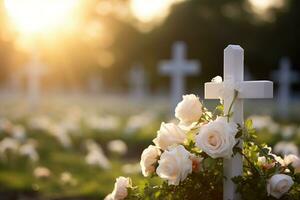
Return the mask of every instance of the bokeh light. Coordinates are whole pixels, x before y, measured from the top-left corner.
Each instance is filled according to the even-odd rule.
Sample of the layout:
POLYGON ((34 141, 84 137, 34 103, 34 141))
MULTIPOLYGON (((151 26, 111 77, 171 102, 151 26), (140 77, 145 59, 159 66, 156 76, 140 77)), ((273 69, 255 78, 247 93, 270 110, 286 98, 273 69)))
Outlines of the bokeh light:
POLYGON ((154 25, 161 23, 169 14, 171 6, 175 4, 176 3, 183 1, 184 0, 163 0, 165 1, 157 0, 131 0, 130 3, 130 9, 133 15, 140 23, 140 27, 142 31, 151 29, 154 25))
POLYGON ((271 8, 275 8, 282 7, 284 3, 284 1, 282 0, 249 0, 249 2, 253 9, 257 14, 264 14, 267 10, 271 8))
POLYGON ((29 0, 25 1, 21 0, 5 0, 5 7, 8 14, 13 24, 17 30, 26 34, 38 33, 60 28, 72 20, 72 12, 77 4, 79 0, 63 0, 65 1, 57 0, 29 0))

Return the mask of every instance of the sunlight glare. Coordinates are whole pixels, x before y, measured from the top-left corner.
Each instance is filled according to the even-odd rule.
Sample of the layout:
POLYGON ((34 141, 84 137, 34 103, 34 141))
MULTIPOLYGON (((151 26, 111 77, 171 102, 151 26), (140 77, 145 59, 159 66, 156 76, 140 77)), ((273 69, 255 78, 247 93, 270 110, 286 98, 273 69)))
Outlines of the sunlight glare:
POLYGON ((130 4, 130 8, 133 14, 136 18, 142 22, 147 23, 148 23, 154 20, 161 19, 167 16, 169 12, 169 8, 175 3, 182 1, 183 0, 131 0, 130 4))
POLYGON ((78 2, 78 0, 25 0, 5 0, 5 6, 7 13, 16 29, 26 34, 29 34, 48 31, 60 28, 71 20, 71 14, 78 2))
POLYGON ((249 3, 253 6, 256 11, 263 12, 270 8, 275 7, 281 7, 283 3, 283 1, 281 0, 249 0, 249 3))

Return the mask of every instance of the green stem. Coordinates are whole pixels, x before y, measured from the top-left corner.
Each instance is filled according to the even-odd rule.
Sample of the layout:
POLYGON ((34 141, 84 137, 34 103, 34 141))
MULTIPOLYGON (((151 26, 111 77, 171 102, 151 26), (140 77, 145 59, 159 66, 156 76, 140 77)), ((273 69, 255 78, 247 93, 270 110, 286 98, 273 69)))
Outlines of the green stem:
POLYGON ((230 114, 234 103, 237 98, 238 94, 238 91, 236 90, 234 90, 234 97, 230 105, 227 115, 227 120, 229 123, 230 114))
POLYGON ((246 160, 249 164, 250 164, 251 168, 255 170, 257 174, 261 175, 260 171, 256 168, 256 167, 250 160, 243 152, 239 152, 246 160))

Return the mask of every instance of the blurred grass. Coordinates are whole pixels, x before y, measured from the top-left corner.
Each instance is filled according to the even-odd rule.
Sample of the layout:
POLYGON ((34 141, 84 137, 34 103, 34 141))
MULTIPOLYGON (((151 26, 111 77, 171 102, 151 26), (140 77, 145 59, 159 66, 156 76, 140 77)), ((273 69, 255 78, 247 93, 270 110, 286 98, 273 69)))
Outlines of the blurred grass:
MULTIPOLYGON (((55 121, 59 122, 63 120, 68 110, 72 109, 79 110, 83 113, 83 117, 87 113, 91 113, 99 115, 110 115, 117 116, 120 120, 120 128, 113 131, 107 131, 91 130, 81 119, 79 134, 71 134, 73 145, 70 149, 63 148, 54 137, 43 131, 32 130, 26 126, 27 134, 27 138, 35 139, 38 143, 37 149, 39 153, 40 159, 38 163, 32 163, 24 158, 11 156, 9 157, 9 161, 0 161, 0 194, 4 192, 19 193, 25 191, 46 198, 54 199, 72 197, 84 197, 94 199, 100 199, 112 191, 115 178, 119 176, 131 176, 135 185, 142 184, 146 181, 140 174, 126 174, 121 170, 125 164, 138 162, 143 149, 149 145, 156 134, 156 132, 160 125, 161 121, 167 121, 172 118, 168 114, 168 101, 165 99, 157 99, 141 102, 134 101, 120 97, 113 98, 89 99, 88 98, 55 98, 54 99, 48 98, 37 111, 32 113, 27 110, 24 102, 10 101, 5 101, 0 104, 0 117, 10 119, 16 124, 26 125, 30 117, 41 114, 48 116, 55 121), (97 167, 90 166, 85 163, 85 159, 86 151, 84 147, 84 141, 87 139, 93 139, 101 146, 111 162, 112 166, 111 170, 104 170, 97 167), (129 134, 124 134, 124 127, 129 117, 145 111, 149 110, 157 114, 157 119, 147 125, 137 132, 129 134), (107 150, 107 143, 114 139, 122 139, 128 146, 128 152, 123 156, 116 156, 107 150), (50 169, 52 173, 48 179, 38 179, 33 176, 33 169, 38 166, 44 166, 50 169), (60 174, 67 171, 71 173, 74 179, 76 179, 76 184, 63 184, 60 178, 60 174)), ((276 103, 269 101, 246 101, 245 106, 245 110, 246 116, 253 114, 268 114, 276 117, 276 103)), ((267 143, 273 145, 282 139, 280 136, 272 134, 262 130, 259 134, 259 140, 267 143)), ((214 108, 218 101, 205 101, 205 105, 209 108, 214 108)), ((300 145, 300 134, 297 139, 296 144, 300 145)), ((0 133, 0 140, 7 135, 0 133)), ((289 120, 295 122, 300 121, 299 118, 289 120)), ((296 114, 300 108, 293 108, 296 114)), ((282 121, 283 124, 287 123, 282 121)))
MULTIPOLYGON (((124 102, 121 98, 117 100, 107 99, 104 103, 89 99, 58 99, 46 100, 39 109, 33 113, 28 111, 24 102, 13 101, 9 102, 6 101, 0 105, 2 108, 0 115, 2 118, 9 119, 15 124, 20 124, 26 127, 27 133, 27 138, 34 139, 38 142, 37 150, 40 157, 39 163, 32 163, 28 160, 19 156, 10 156, 8 161, 0 161, 0 192, 20 193, 25 191, 28 193, 36 194, 41 197, 51 199, 73 197, 103 198, 113 190, 115 178, 119 176, 130 176, 135 184, 138 184, 144 180, 140 173, 136 174, 125 174, 122 170, 123 164, 133 163, 137 163, 143 149, 149 145, 154 137, 162 119, 164 114, 158 114, 158 119, 137 132, 129 134, 124 134, 124 128, 129 117, 145 111, 149 106, 132 102, 126 105, 129 101, 124 102), (62 121, 67 113, 71 109, 79 109, 84 114, 110 115, 117 116, 120 120, 120 128, 114 131, 104 131, 94 130, 88 127, 81 118, 79 134, 71 134, 73 146, 68 149, 63 148, 55 138, 45 131, 41 131, 33 130, 27 126, 28 121, 32 116, 46 115, 52 120, 58 122, 62 121), (102 146, 105 153, 111 161, 112 167, 110 170, 104 170, 97 167, 86 164, 85 159, 86 151, 84 147, 84 141, 88 139, 92 139, 102 146), (107 149, 107 143, 114 139, 121 139, 129 146, 126 156, 116 156, 107 149), (48 168, 51 172, 51 176, 46 179, 38 179, 34 177, 33 172, 37 166, 43 166, 48 168), (63 184, 60 178, 61 173, 68 171, 76 181, 76 184, 63 184)), ((8 135, 4 133, 0 134, 0 140, 8 135)), ((153 110, 158 109, 155 104, 149 107, 153 110)))

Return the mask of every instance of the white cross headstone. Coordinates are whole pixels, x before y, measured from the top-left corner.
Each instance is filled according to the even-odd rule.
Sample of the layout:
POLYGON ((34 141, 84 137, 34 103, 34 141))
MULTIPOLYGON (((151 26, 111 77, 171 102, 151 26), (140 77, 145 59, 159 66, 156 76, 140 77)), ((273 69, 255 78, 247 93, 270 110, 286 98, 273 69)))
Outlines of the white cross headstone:
POLYGON ((159 64, 159 70, 161 74, 171 76, 171 94, 172 108, 172 112, 174 111, 176 106, 181 99, 185 91, 185 76, 190 75, 197 75, 200 71, 201 69, 200 64, 198 61, 192 60, 190 61, 186 60, 186 44, 183 42, 177 42, 173 45, 172 50, 172 55, 173 59, 169 61, 161 61, 159 64))
POLYGON ((130 71, 129 77, 130 79, 130 94, 133 98, 138 99, 144 98, 146 95, 147 91, 146 80, 146 76, 145 71, 142 65, 140 64, 134 64, 130 71))
POLYGON ((44 74, 45 66, 40 62, 39 57, 35 52, 32 56, 30 63, 26 66, 28 75, 27 78, 27 92, 29 104, 29 108, 32 110, 36 109, 39 103, 40 99, 40 80, 42 75, 44 74))
POLYGON ((88 89, 91 94, 95 95, 99 95, 100 91, 101 93, 102 85, 102 81, 100 76, 97 76, 95 75, 88 78, 88 89))
POLYGON ((21 79, 21 73, 17 72, 13 72, 15 73, 11 73, 9 81, 9 89, 10 93, 13 93, 15 95, 19 95, 21 92, 21 87, 22 89, 21 84, 22 86, 21 79))
MULTIPOLYGON (((211 82, 205 83, 205 99, 213 99, 222 98, 224 101, 224 113, 227 114, 234 97, 234 91, 237 90, 238 94, 237 98, 234 103, 232 109, 233 115, 230 120, 241 125, 242 125, 244 120, 243 111, 243 99, 268 98, 272 98, 273 94, 273 83, 270 81, 243 81, 244 73, 244 50, 238 45, 229 45, 224 51, 224 82, 211 82)), ((223 197, 224 200, 234 200, 239 199, 239 195, 236 194, 235 190, 235 186, 231 179, 233 177, 241 175, 243 168, 243 164, 241 155, 237 154, 233 158, 229 159, 224 159, 223 163, 224 167, 224 175, 225 177, 223 187, 224 192, 223 197)), ((242 141, 238 144, 242 147, 242 141)))
POLYGON ((300 77, 299 73, 296 72, 298 71, 293 71, 291 68, 290 60, 285 57, 280 60, 280 68, 279 70, 272 73, 272 78, 275 80, 279 83, 278 94, 278 99, 280 112, 282 117, 284 117, 284 118, 288 116, 288 109, 290 101, 291 94, 290 93, 290 87, 292 83, 295 83, 300 81, 300 77))

